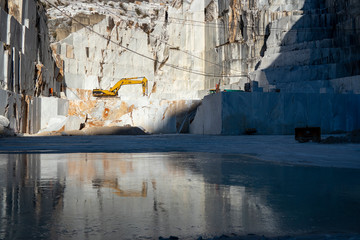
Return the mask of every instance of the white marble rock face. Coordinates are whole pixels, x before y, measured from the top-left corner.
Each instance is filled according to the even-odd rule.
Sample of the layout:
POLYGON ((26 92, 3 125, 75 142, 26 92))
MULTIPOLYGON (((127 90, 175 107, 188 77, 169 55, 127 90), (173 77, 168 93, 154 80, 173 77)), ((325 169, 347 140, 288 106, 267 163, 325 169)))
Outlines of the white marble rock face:
MULTIPOLYGON (((359 57, 356 46, 336 46, 336 34, 329 28, 335 24, 336 14, 324 11, 330 1, 314 1, 310 0, 294 1, 254 1, 252 6, 248 1, 204 1, 194 0, 172 7, 168 5, 164 9, 155 4, 128 5, 128 9, 138 9, 142 12, 151 13, 149 18, 125 18, 115 15, 109 16, 92 28, 100 33, 108 37, 109 41, 86 29, 73 33, 67 38, 58 43, 74 49, 73 54, 60 53, 67 66, 65 79, 69 87, 85 89, 101 88, 108 89, 123 77, 138 76, 146 76, 149 80, 150 98, 142 98, 139 86, 123 86, 119 92, 120 100, 135 106, 134 110, 120 117, 120 124, 140 125, 152 132, 174 131, 174 127, 166 127, 163 120, 168 117, 166 113, 170 103, 164 101, 159 105, 162 100, 199 99, 220 80, 222 89, 244 89, 244 83, 252 80, 257 87, 256 91, 269 92, 279 88, 281 92, 322 94, 327 93, 358 93, 360 89, 356 83, 358 76, 345 76, 344 69, 359 57), (203 24, 205 7, 210 21, 203 24), (180 71, 165 64, 183 67, 188 71, 180 71), (160 16, 154 17, 154 9, 159 9, 160 16), (145 31, 144 23, 152 30, 150 34, 145 31), (197 75, 189 72, 203 72, 206 76, 197 75), (169 21, 165 22, 165 11, 168 11, 169 21), (109 25, 112 21, 115 23, 109 32, 109 25), (344 51, 352 53, 347 58, 344 51), (86 48, 89 56, 84 57, 86 48), (135 50, 136 54, 128 49, 135 50), (344 85, 353 87, 340 87, 344 85)), ((205 129, 207 133, 227 134, 238 131, 238 119, 231 115, 239 116, 247 105, 247 113, 243 114, 258 123, 267 110, 277 113, 271 118, 274 123, 260 123, 263 134, 292 133, 292 127, 305 122, 303 114, 292 116, 284 106, 285 97, 275 98, 272 94, 255 96, 251 99, 233 99, 230 105, 238 106, 237 112, 228 112, 226 102, 221 103, 223 114, 216 118, 218 109, 216 107, 219 103, 210 104, 208 109, 199 108, 197 115, 210 114, 215 120, 207 124, 208 117, 203 117, 202 127, 191 127, 193 132, 199 133, 205 129), (219 128, 223 124, 229 128, 219 128), (245 101, 252 101, 251 105, 245 101)), ((308 100, 306 95, 297 95, 296 104, 308 112, 313 110, 304 105, 308 100)), ((91 111, 100 121, 103 108, 95 108, 91 111)), ((349 128, 337 123, 331 127, 324 125, 324 131, 336 130, 337 124, 343 129, 349 128)), ((67 95, 71 99, 76 99, 77 95, 67 95)), ((338 101, 338 99, 329 97, 329 101, 338 101)), ((170 116, 168 124, 174 123, 170 116)), ((134 10, 127 15, 135 15, 134 10)), ((324 124, 319 121, 312 124, 324 124)), ((106 124, 113 124, 109 119, 106 124)), ((335 102, 333 106, 341 106, 335 102)))
MULTIPOLYGON (((331 94, 359 94, 360 27, 359 1, 311 0, 237 1, 219 0, 159 1, 127 3, 79 1, 57 6, 74 17, 82 16, 81 22, 97 22, 87 27, 78 26, 65 38, 52 44, 53 53, 50 49, 50 39, 55 40, 54 32, 48 31, 44 15, 37 19, 36 1, 25 1, 21 7, 23 19, 19 21, 14 17, 0 10, 0 40, 7 47, 0 49, 0 94, 1 100, 0 113, 9 119, 11 127, 20 132, 27 128, 35 132, 53 122, 54 126, 65 121, 60 121, 65 116, 67 129, 75 128, 84 116, 79 109, 91 115, 103 125, 139 125, 151 132, 177 132, 179 112, 187 111, 195 101, 201 99, 220 82, 220 89, 244 90, 244 84, 250 81, 255 92, 251 98, 237 97, 223 98, 221 105, 223 114, 217 117, 219 109, 211 105, 206 109, 198 108, 198 119, 206 119, 205 115, 209 114, 215 118, 214 123, 202 123, 196 120, 191 128, 195 132, 205 131, 228 134, 239 130, 239 116, 243 114, 258 123, 264 133, 288 133, 297 121, 305 121, 303 116, 292 116, 282 101, 289 101, 285 92, 296 96, 294 104, 312 113, 313 109, 306 105, 308 101, 326 99, 337 109, 346 102, 342 97, 332 97, 331 94), (148 96, 144 97, 140 85, 121 86, 118 98, 111 101, 91 98, 91 90, 97 88, 108 89, 122 78, 144 76, 148 79, 148 96), (42 84, 39 98, 34 97, 37 81, 34 77, 37 63, 43 63, 42 84), (58 73, 54 66, 54 56, 63 61, 64 82, 56 81, 58 73), (271 109, 273 124, 260 123, 259 117, 271 109), (58 97, 65 87, 66 100, 51 97, 47 98, 52 88, 58 97), (260 92, 271 92, 277 90, 285 94, 277 98, 260 92), (20 119, 26 116, 31 127, 26 127, 20 119), (24 114, 26 101, 31 110, 24 114), (95 21, 95 13, 105 17, 95 21), (234 107, 228 109, 226 101, 230 101, 234 107), (24 95, 35 98, 25 100, 24 95), (111 112, 104 117, 104 110, 111 112), (219 127, 219 123, 230 128, 219 127), (247 113, 242 113, 246 105, 247 113), (67 112, 67 105, 71 111, 67 112)), ((346 118, 325 111, 324 115, 335 118, 332 126, 319 121, 320 116, 314 113, 318 122, 309 118, 315 124, 325 124, 323 129, 349 129, 353 121, 352 112, 341 112, 346 118)), ((56 8, 47 8, 49 28, 60 19, 64 32, 69 22, 56 8)))

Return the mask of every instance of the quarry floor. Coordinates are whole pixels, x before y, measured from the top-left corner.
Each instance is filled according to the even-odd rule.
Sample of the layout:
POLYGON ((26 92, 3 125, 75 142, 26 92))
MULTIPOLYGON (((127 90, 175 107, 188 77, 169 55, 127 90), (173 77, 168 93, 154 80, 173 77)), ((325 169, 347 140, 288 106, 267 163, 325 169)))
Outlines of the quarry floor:
POLYGON ((116 239, 136 239, 225 239, 264 240, 327 239, 354 240, 360 239, 358 220, 360 212, 360 179, 360 144, 340 144, 298 143, 292 135, 270 136, 226 136, 174 134, 170 135, 144 135, 138 136, 118 135, 82 136, 33 136, 0 138, 0 201, 0 210, 19 205, 20 213, 7 212, 0 221, 0 239, 35 239, 39 237, 64 239, 116 239), (41 205, 58 207, 43 208, 39 214, 36 204, 27 204, 33 200, 33 191, 37 194, 39 186, 42 192, 37 198, 41 205), (47 224, 43 225, 35 221, 40 215, 47 224), (33 238, 28 238, 28 228, 33 229, 33 238))
POLYGON ((243 154, 254 158, 258 160, 289 164, 360 169, 360 144, 326 144, 310 142, 304 143, 299 143, 295 140, 293 135, 253 135, 229 136, 207 135, 175 134, 167 134, 165 135, 150 135, 130 136, 126 135, 74 136, 36 136, 0 138, 0 153, 93 153, 97 152, 112 153, 134 153, 169 152, 193 152, 227 154, 243 154))

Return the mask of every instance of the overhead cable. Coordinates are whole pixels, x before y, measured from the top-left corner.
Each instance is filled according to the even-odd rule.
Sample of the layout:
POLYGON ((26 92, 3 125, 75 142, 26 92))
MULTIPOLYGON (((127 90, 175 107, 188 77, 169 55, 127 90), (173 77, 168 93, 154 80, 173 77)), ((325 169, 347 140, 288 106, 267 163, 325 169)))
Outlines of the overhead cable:
MULTIPOLYGON (((223 68, 223 65, 209 61, 203 58, 197 56, 184 50, 178 49, 177 50, 182 52, 188 55, 203 61, 212 65, 214 65, 223 68)), ((147 34, 151 37, 158 40, 159 41, 170 47, 174 48, 178 48, 177 47, 172 45, 165 41, 151 34, 147 34)), ((99 7, 101 7, 106 11, 107 11, 115 16, 124 20, 127 20, 123 18, 125 16, 119 15, 113 12, 108 9, 104 8, 100 5, 96 3, 99 7)), ((242 75, 247 76, 247 74, 237 70, 232 69, 228 69, 234 72, 237 72, 241 74, 242 75)))
MULTIPOLYGON (((174 20, 176 21, 171 21, 172 24, 178 24, 192 26, 196 27, 217 28, 228 28, 228 26, 224 23, 226 22, 221 23, 215 22, 210 22, 194 20, 181 18, 171 17, 169 15, 168 19, 170 20, 174 20), (177 21, 183 21, 181 22, 175 22, 177 21)), ((256 26, 252 25, 254 26, 245 26, 241 27, 244 29, 248 29, 261 31, 265 31, 270 30, 268 31, 277 30, 284 30, 289 32, 294 31, 300 31, 307 32, 311 31, 328 30, 334 30, 336 26, 329 26, 309 27, 305 27, 288 29, 277 27, 270 27, 256 26)), ((339 30, 344 31, 356 31, 360 30, 360 28, 353 28, 345 29, 347 28, 343 29, 339 29, 339 30)), ((167 21, 157 20, 153 22, 161 22, 163 23, 167 21)), ((133 10, 125 10, 128 12, 133 12, 137 12, 133 10)), ((103 7, 107 7, 109 6, 101 6, 103 7)), ((293 25, 296 26, 296 23, 293 25)), ((96 4, 100 6, 102 5, 96 4)), ((303 18, 302 16, 300 19, 303 18)))
POLYGON ((82 26, 86 29, 114 44, 119 46, 124 49, 132 53, 157 63, 166 66, 176 69, 180 71, 191 73, 197 75, 199 75, 209 77, 246 77, 248 76, 244 74, 240 75, 227 75, 223 74, 221 75, 211 74, 201 71, 192 69, 189 69, 175 65, 162 62, 159 61, 136 51, 122 45, 121 44, 114 41, 102 34, 98 32, 97 32, 90 27, 82 23, 70 15, 65 13, 60 9, 56 6, 47 0, 43 0, 46 2, 50 5, 56 9, 64 16, 68 18, 82 26))

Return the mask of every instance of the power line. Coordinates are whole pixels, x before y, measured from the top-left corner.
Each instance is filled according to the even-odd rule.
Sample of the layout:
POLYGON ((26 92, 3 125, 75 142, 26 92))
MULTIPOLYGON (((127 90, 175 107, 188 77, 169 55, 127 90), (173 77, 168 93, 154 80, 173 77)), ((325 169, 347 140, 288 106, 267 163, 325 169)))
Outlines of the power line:
MULTIPOLYGON (((170 22, 173 24, 177 24, 193 26, 197 27, 218 28, 226 28, 229 26, 226 26, 225 22, 221 23, 215 22, 209 22, 194 20, 180 18, 172 17, 169 16, 168 19, 170 20, 172 19, 176 21, 184 21, 182 22, 170 22), (191 24, 194 23, 196 24, 191 24)), ((242 28, 262 31, 273 30, 284 30, 289 32, 292 31, 302 31, 306 32, 309 31, 330 30, 335 30, 333 29, 337 26, 309 27, 305 28, 305 27, 286 30, 285 28, 273 27, 268 27, 248 26, 243 26, 242 28)), ((360 28, 351 28, 347 29, 339 29, 342 31, 355 31, 360 30, 360 28)), ((100 4, 96 3, 99 7, 101 7, 107 11, 109 11, 110 10, 104 8, 108 8, 108 6, 101 6, 100 4)), ((153 22, 159 22, 166 23, 166 21, 156 20, 153 22)), ((133 12, 137 13, 136 11, 132 10, 126 10, 126 12, 133 12)), ((311 14, 303 14, 305 15, 300 18, 304 18, 306 16, 313 15, 311 14)))
MULTIPOLYGON (((160 64, 182 71, 198 75, 210 77, 245 77, 249 76, 247 74, 235 75, 230 75, 220 74, 222 75, 211 74, 198 70, 193 69, 189 69, 172 64, 161 62, 138 52, 122 45, 110 39, 110 38, 95 31, 91 28, 90 27, 83 24, 69 15, 65 13, 53 4, 46 0, 44 0, 56 9, 63 15, 68 18, 78 23, 85 28, 90 31, 112 43, 119 46, 128 51, 147 59, 160 64)), ((184 51, 186 53, 203 61, 216 65, 223 67, 223 66, 206 60, 190 54, 184 51)), ((172 45, 167 44, 170 46, 172 45)))
MULTIPOLYGON (((304 32, 324 30, 331 30, 352 31, 356 31, 360 30, 360 28, 342 28, 338 26, 334 25, 330 26, 308 27, 301 27, 297 28, 297 23, 295 22, 291 29, 286 29, 286 27, 283 28, 279 27, 271 27, 265 26, 267 27, 252 25, 254 26, 245 26, 239 27, 241 26, 237 25, 239 29, 240 28, 248 30, 249 29, 255 31, 271 31, 280 30, 290 32, 295 31, 300 32, 304 32)), ((230 27, 224 22, 220 23, 204 22, 186 19, 184 19, 169 17, 169 19, 174 19, 180 21, 190 22, 190 23, 182 23, 172 22, 170 23, 176 24, 191 25, 189 26, 202 27, 218 29, 216 28, 221 28, 225 29, 230 27), (191 24, 192 21, 196 24, 191 24), (203 24, 204 25, 199 25, 199 24, 203 24)))
MULTIPOLYGON (((188 55, 203 61, 216 66, 223 68, 223 65, 221 65, 217 63, 212 62, 197 56, 190 53, 184 50, 178 49, 177 50, 182 52, 188 55)), ((166 45, 167 45, 171 47, 176 49, 177 47, 174 46, 159 38, 151 34, 149 34, 149 36, 158 40, 166 45)), ((101 6, 97 3, 96 3, 97 5, 115 16, 122 19, 122 17, 124 16, 120 15, 119 15, 107 9, 102 6, 101 6)), ((237 70, 232 69, 228 69, 235 72, 237 72, 244 75, 245 76, 247 76, 247 74, 237 70)), ((124 20, 126 21, 128 19, 123 19, 124 20)))
POLYGON ((91 28, 82 23, 71 16, 65 13, 56 6, 48 1, 49 0, 43 0, 52 6, 56 9, 63 15, 71 20, 76 22, 82 26, 86 29, 107 40, 108 41, 113 43, 128 51, 144 58, 163 65, 166 66, 182 71, 194 74, 209 77, 245 77, 248 75, 221 75, 209 74, 205 72, 197 70, 192 70, 182 67, 171 64, 165 63, 152 58, 138 52, 122 45, 114 41, 109 37, 107 37, 95 31, 91 28))
MULTIPOLYGON (((360 29, 360 28, 346 28, 342 29, 336 26, 311 27, 305 28, 297 28, 289 29, 276 27, 272 27, 250 26, 243 26, 242 29, 250 29, 256 31, 265 31, 280 30, 290 32, 295 31, 300 32, 304 32, 324 30, 329 30, 352 31, 359 31, 360 29)), ((222 28, 226 29, 230 27, 226 25, 226 22, 221 23, 215 22, 209 22, 193 20, 173 17, 168 17, 169 20, 173 19, 172 24, 178 24, 196 27, 202 27, 218 29, 216 28, 222 28), (177 21, 184 21, 182 22, 175 22, 177 21), (191 24, 194 23, 196 24, 191 24)), ((134 12, 138 14, 137 11, 131 10, 127 10, 123 9, 123 11, 128 12, 134 12)), ((108 6, 101 6, 100 4, 96 3, 98 6, 104 8, 104 9, 110 7, 108 6)), ((152 22, 159 22, 166 23, 166 21, 156 20, 152 22)), ((311 15, 313 14, 304 14, 302 18, 305 16, 311 15)), ((58 7, 57 10, 61 11, 58 7)), ((293 25, 296 26, 296 23, 293 25)), ((106 11, 110 11, 108 10, 106 9, 106 11)), ((323 8, 326 9, 328 8, 323 8)))

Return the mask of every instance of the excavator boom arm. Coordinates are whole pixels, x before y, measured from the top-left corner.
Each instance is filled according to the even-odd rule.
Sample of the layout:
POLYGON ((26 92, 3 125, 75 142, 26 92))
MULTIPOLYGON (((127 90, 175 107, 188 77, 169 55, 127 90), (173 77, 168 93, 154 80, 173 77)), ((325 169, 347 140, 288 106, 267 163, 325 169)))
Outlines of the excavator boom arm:
POLYGON ((145 77, 135 77, 131 78, 124 78, 118 81, 114 86, 109 89, 111 90, 93 89, 93 96, 98 96, 96 97, 103 96, 116 96, 118 92, 122 85, 138 84, 142 84, 143 96, 147 95, 147 91, 148 81, 145 77))

